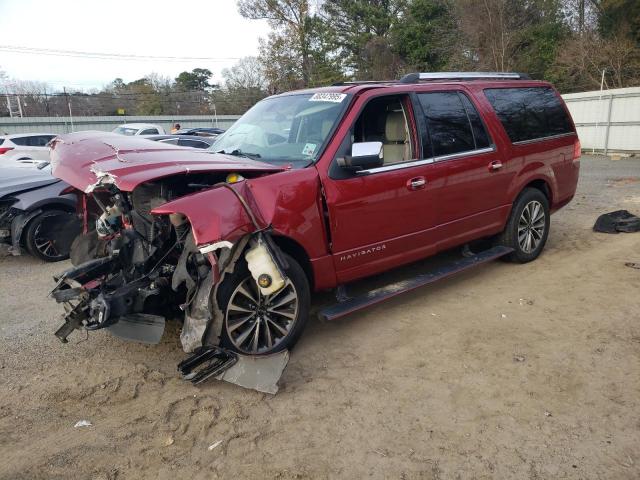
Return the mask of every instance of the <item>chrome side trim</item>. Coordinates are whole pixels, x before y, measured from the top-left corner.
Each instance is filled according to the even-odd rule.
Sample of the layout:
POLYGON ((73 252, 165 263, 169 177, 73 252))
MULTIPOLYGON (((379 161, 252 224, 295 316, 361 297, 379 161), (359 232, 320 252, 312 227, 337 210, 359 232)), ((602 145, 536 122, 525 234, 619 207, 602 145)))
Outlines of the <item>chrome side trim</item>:
POLYGON ((484 148, 447 155, 435 157, 408 162, 398 163, 390 165, 363 170, 356 171, 356 175, 365 175, 383 172, 403 169, 418 166, 425 165, 437 162, 472 156, 487 153, 494 152, 496 147, 488 147, 484 148))
POLYGON ((434 163, 433 157, 428 159, 423 159, 409 162, 397 163, 389 165, 370 169, 362 170, 357 171, 356 174, 360 175, 377 173, 407 168, 434 163))
POLYGON ((560 134, 532 139, 515 142, 512 142, 513 145, 522 145, 526 144, 539 142, 559 138, 576 135, 576 133, 574 132, 568 132, 566 133, 560 134))
POLYGON ((449 160, 476 155, 487 153, 495 152, 495 147, 491 146, 493 147, 489 147, 463 152, 435 157, 436 162, 449 160))

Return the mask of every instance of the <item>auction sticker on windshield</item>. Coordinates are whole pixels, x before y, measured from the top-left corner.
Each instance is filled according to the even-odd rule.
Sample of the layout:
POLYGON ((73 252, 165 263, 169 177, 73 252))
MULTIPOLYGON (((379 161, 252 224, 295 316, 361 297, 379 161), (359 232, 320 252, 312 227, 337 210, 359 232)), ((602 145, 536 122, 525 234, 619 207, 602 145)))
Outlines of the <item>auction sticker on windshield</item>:
POLYGON ((312 156, 315 152, 316 146, 316 144, 311 143, 307 143, 304 147, 302 151, 302 155, 308 156, 312 156))
POLYGON ((346 98, 347 94, 339 93, 315 93, 308 101, 320 101, 329 102, 340 103, 346 98))

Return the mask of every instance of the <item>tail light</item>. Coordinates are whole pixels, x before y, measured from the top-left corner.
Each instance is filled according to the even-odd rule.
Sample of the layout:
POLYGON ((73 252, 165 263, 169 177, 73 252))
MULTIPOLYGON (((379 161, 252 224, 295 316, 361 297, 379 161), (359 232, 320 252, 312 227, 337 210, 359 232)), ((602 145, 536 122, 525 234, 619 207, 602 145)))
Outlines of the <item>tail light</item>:
POLYGON ((575 143, 574 141, 574 145, 573 160, 574 162, 579 160, 581 156, 581 144, 579 139, 576 139, 575 143))
POLYGON ((0 155, 4 154, 9 151, 15 149, 12 147, 0 147, 0 155))

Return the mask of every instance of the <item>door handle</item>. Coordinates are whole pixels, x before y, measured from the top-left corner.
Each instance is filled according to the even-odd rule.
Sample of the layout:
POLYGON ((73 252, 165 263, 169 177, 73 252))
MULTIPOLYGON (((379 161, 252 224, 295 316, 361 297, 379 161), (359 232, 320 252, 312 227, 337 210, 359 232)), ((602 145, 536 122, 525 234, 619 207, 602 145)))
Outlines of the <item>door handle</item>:
POLYGON ((410 190, 416 190, 423 189, 425 186, 427 182, 425 178, 423 177, 416 177, 407 181, 407 188, 410 190))
POLYGON ((488 168, 491 171, 495 171, 500 170, 503 166, 502 162, 498 160, 497 160, 489 163, 488 168))

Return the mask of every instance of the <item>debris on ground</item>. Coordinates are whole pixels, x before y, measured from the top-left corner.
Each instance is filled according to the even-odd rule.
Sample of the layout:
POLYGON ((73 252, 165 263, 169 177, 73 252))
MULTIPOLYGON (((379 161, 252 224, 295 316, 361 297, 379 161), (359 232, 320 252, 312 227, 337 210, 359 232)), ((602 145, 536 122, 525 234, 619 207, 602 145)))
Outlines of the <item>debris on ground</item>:
POLYGON ((208 450, 211 451, 215 449, 217 447, 222 444, 223 441, 221 440, 218 441, 212 444, 208 447, 208 450))
POLYGON ((92 426, 92 424, 90 421, 86 420, 81 420, 75 423, 74 428, 87 427, 92 426))
POLYGON ((533 305, 534 303, 534 301, 529 299, 521 298, 519 299, 519 303, 521 306, 528 305, 533 305))
POLYGON ((594 225, 593 230, 599 232, 612 234, 622 232, 628 233, 640 231, 640 217, 638 217, 626 210, 620 210, 604 214, 599 216, 594 225))
POLYGON ((513 360, 516 362, 525 362, 526 358, 526 356, 525 355, 517 354, 513 356, 513 360))
POLYGON ((632 262, 627 262, 626 261, 625 266, 636 269, 640 269, 640 263, 632 262))

